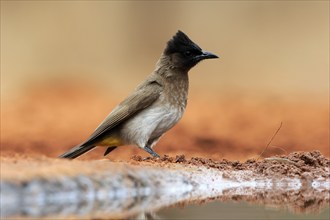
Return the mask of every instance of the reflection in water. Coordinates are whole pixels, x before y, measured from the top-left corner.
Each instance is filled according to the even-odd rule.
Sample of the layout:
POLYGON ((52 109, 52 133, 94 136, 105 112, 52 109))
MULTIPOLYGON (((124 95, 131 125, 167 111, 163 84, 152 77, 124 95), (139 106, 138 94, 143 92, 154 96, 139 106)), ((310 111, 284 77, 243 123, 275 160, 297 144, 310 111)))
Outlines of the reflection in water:
POLYGON ((248 188, 243 189, 235 188, 225 190, 221 196, 206 199, 180 203, 168 208, 159 211, 158 215, 165 219, 172 218, 182 218, 189 219, 193 218, 197 219, 201 218, 208 219, 262 219, 267 218, 286 219, 290 217, 297 219, 316 219, 330 219, 329 198, 329 189, 317 189, 310 187, 305 183, 301 190, 290 190, 274 188, 269 190, 248 188))
MULTIPOLYGON (((109 178, 101 178, 103 181, 93 181, 86 177, 81 176, 71 179, 65 178, 60 181, 36 180, 20 185, 7 182, 1 182, 1 217, 42 217, 65 218, 69 216, 76 218, 123 218, 142 219, 181 218, 202 217, 219 218, 224 216, 228 218, 233 216, 244 218, 245 215, 238 215, 235 209, 242 208, 250 212, 251 217, 260 217, 260 212, 256 213, 253 210, 261 207, 239 203, 243 201, 260 205, 267 209, 280 209, 282 214, 284 209, 288 213, 313 213, 309 216, 318 216, 329 204, 329 182, 313 182, 284 179, 280 180, 264 180, 264 184, 259 184, 244 186, 236 185, 232 183, 217 189, 212 188, 195 190, 189 187, 191 183, 182 178, 181 185, 186 183, 186 187, 176 188, 163 188, 165 183, 160 183, 158 189, 151 189, 146 183, 138 182, 132 174, 130 183, 125 185, 135 184, 130 188, 122 188, 109 178), (153 212, 172 205, 172 208, 167 208, 156 214, 153 212), (207 203, 197 208, 191 204, 207 203), (186 207, 177 212, 177 206, 186 207), (198 210, 199 215, 192 216, 198 210), (201 194, 206 189, 209 193, 201 194), (240 202, 233 206, 233 201, 240 202), (223 211, 219 212, 219 207, 222 207, 223 211), (231 212, 225 211, 231 207, 231 212)), ((170 176, 164 182, 171 184, 170 176)), ((179 184, 172 180, 174 186, 179 187, 179 184)), ((322 216, 327 216, 323 212, 322 216)))
POLYGON ((241 202, 220 202, 216 200, 202 205, 198 204, 191 204, 185 205, 183 209, 181 206, 177 207, 176 206, 164 209, 157 212, 159 219, 286 219, 304 219, 308 220, 313 219, 329 219, 330 215, 330 209, 328 208, 323 209, 320 213, 306 214, 297 213, 293 213, 270 206, 260 206, 240 201, 241 202))

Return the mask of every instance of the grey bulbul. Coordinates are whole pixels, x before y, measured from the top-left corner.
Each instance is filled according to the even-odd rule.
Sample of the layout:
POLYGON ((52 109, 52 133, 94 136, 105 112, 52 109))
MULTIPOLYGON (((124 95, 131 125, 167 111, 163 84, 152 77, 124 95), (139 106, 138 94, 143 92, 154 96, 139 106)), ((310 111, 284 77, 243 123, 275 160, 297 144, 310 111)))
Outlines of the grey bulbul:
POLYGON ((112 110, 112 111, 96 129, 87 140, 75 147, 60 156, 62 158, 75 158, 89 151, 97 146, 106 146, 105 156, 117 147, 123 145, 136 145, 150 154, 154 157, 160 157, 152 148, 164 133, 174 126, 181 118, 186 108, 189 82, 188 79, 188 71, 202 60, 207 59, 218 58, 218 56, 212 53, 203 51, 200 47, 188 38, 182 31, 178 31, 167 44, 165 49, 157 63, 155 69, 134 91, 134 92, 112 110))

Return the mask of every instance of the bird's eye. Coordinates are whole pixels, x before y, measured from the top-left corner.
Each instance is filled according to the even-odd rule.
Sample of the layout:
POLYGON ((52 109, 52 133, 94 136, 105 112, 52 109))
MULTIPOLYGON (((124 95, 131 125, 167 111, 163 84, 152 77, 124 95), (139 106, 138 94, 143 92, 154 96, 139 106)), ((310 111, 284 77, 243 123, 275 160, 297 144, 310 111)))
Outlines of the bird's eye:
POLYGON ((184 55, 188 57, 192 55, 192 52, 188 50, 189 51, 185 51, 184 54, 184 55))

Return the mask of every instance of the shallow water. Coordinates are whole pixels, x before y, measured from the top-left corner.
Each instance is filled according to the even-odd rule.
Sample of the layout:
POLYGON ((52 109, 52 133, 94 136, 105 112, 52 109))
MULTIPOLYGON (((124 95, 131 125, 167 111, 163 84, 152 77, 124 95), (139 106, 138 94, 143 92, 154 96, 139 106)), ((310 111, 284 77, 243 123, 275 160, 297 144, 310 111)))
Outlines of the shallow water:
MULTIPOLYGON (((86 195, 85 199, 81 200, 70 200, 67 194, 57 194, 57 198, 49 194, 41 196, 32 189, 28 189, 32 194, 27 198, 22 198, 14 200, 8 203, 8 200, 15 198, 6 196, 11 193, 2 191, 1 210, 1 217, 8 219, 26 218, 33 219, 43 218, 56 219, 144 219, 330 219, 329 198, 329 189, 317 189, 310 187, 299 190, 281 190, 277 189, 257 190, 249 188, 245 188, 223 191, 222 195, 212 198, 196 199, 187 193, 179 195, 179 197, 163 195, 141 196, 142 195, 129 196, 123 191, 111 200, 103 199, 86 195)), ((2 190, 9 189, 7 185, 2 184, 2 190)))
MULTIPOLYGON (((330 210, 329 205, 324 207, 320 207, 319 212, 310 213, 307 206, 302 212, 295 212, 288 206, 281 207, 268 204, 266 205, 258 205, 246 202, 229 201, 225 202, 219 201, 210 201, 206 202, 199 201, 195 201, 192 203, 181 203, 154 211, 148 211, 126 216, 125 218, 134 219, 307 219, 330 219, 330 210)), ((24 212, 19 215, 7 216, 6 219, 32 219, 42 218, 59 219, 95 219, 94 214, 92 213, 77 212, 76 215, 68 215, 68 216, 60 214, 62 210, 57 210, 59 215, 52 213, 49 216, 46 212, 39 216, 31 215, 31 210, 26 212, 24 212)), ((97 219, 112 219, 116 217, 111 214, 111 210, 108 212, 103 212, 103 215, 97 215, 97 219)), ((93 211, 97 212, 99 211, 95 210, 93 211)), ((56 211, 56 207, 54 207, 56 211)))
POLYGON ((291 211, 284 208, 279 208, 269 205, 257 205, 245 202, 224 202, 214 201, 204 204, 192 204, 181 207, 179 205, 163 209, 157 212, 155 215, 158 219, 330 219, 330 211, 329 207, 324 207, 317 213, 294 213, 291 211))

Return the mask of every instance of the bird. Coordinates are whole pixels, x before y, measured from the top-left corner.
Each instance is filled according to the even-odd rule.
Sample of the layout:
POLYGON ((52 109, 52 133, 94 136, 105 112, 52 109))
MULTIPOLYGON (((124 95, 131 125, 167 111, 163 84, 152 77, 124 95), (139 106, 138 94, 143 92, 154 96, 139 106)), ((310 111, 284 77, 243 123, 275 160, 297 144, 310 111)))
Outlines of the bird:
POLYGON ((74 159, 98 146, 107 147, 103 156, 107 155, 119 146, 126 145, 135 145, 147 152, 152 156, 156 158, 160 157, 153 149, 154 146, 164 133, 176 125, 183 115, 187 105, 187 100, 189 83, 188 74, 189 70, 202 60, 218 58, 218 56, 210 52, 204 51, 183 32, 179 29, 174 36, 168 41, 164 50, 156 64, 153 72, 140 84, 136 88, 128 97, 118 104, 88 138, 88 139, 58 157, 63 158, 74 159))

